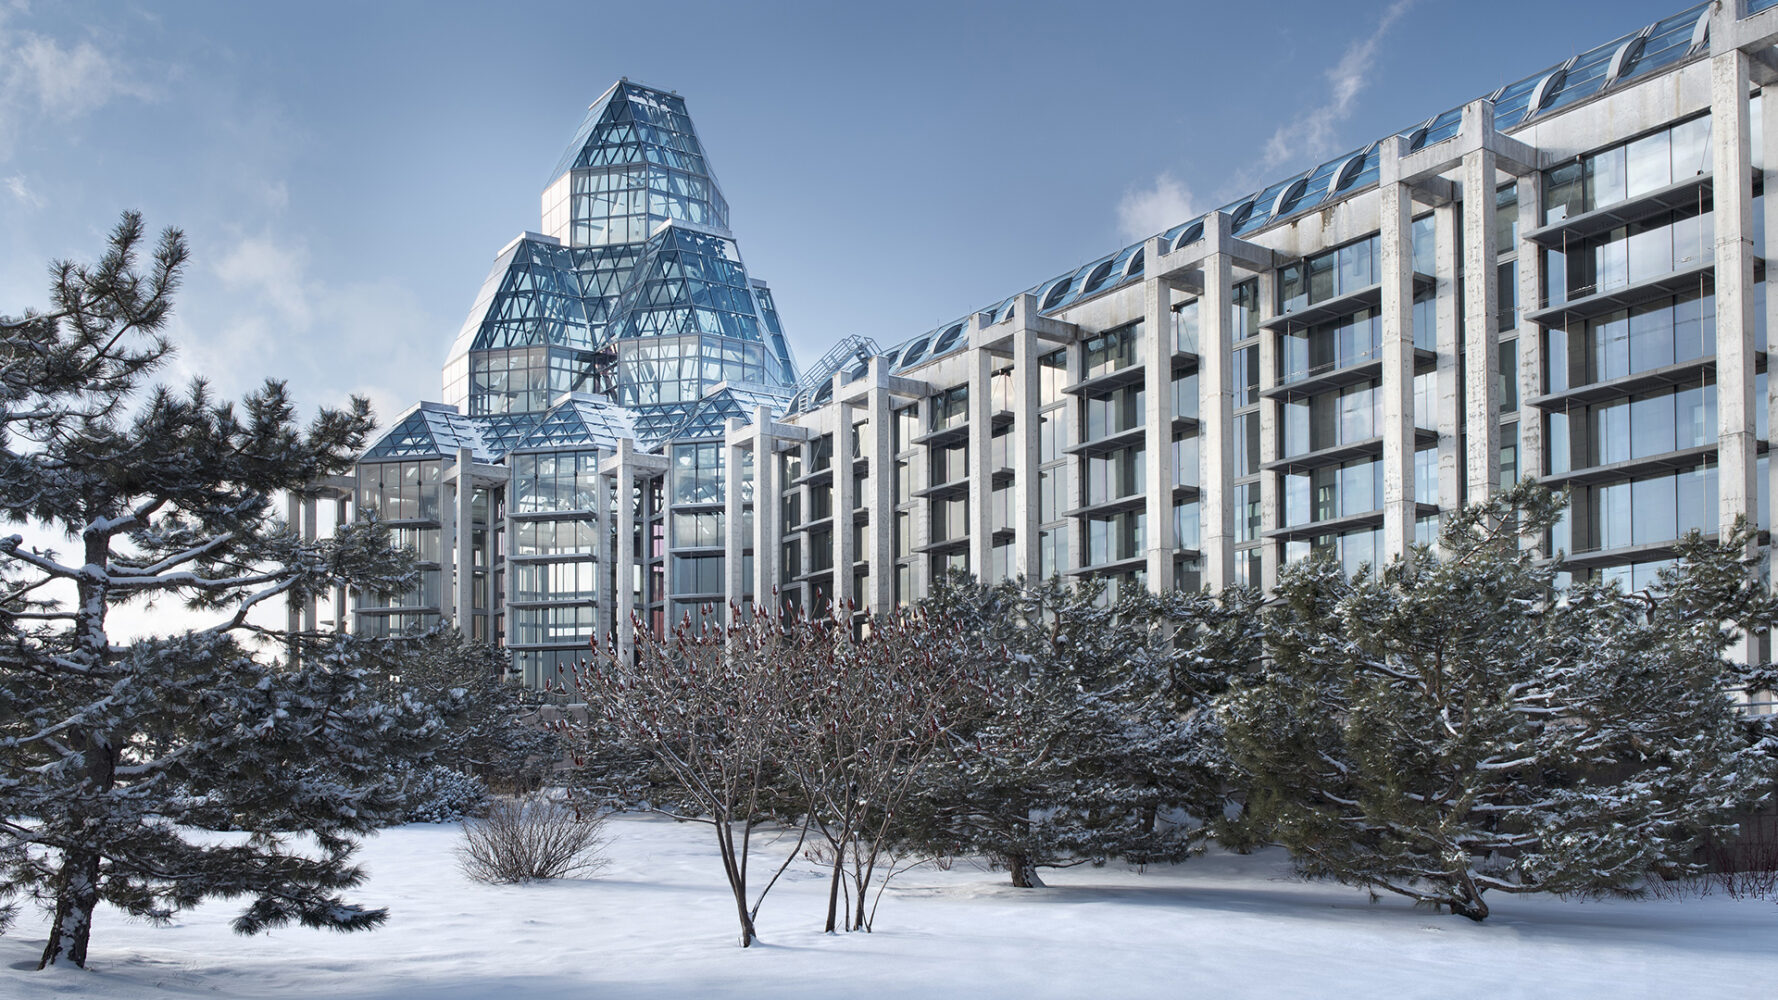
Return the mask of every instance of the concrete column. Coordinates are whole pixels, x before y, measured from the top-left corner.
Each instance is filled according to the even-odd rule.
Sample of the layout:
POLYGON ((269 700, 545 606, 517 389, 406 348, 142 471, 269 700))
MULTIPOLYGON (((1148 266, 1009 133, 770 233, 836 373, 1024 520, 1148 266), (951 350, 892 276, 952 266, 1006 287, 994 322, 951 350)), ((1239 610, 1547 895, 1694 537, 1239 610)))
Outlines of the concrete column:
MULTIPOLYGON (((1465 154, 1461 167, 1463 224, 1465 421, 1468 444, 1466 460, 1469 502, 1478 502, 1495 493, 1498 476, 1499 440, 1498 392, 1495 379, 1498 362, 1497 312, 1498 308, 1498 243, 1496 229, 1497 157, 1492 150, 1484 147, 1465 154)), ((1488 136, 1493 130, 1492 104, 1480 100, 1464 108, 1463 133, 1488 136)))
MULTIPOLYGON (((1164 594, 1174 589, 1173 476, 1172 432, 1172 367, 1173 341, 1170 285, 1150 277, 1143 284, 1144 319, 1141 349, 1144 367, 1144 398, 1146 517, 1146 573, 1149 590, 1164 594)), ((1158 259, 1161 254, 1161 240, 1151 238, 1144 250, 1145 259, 1158 259)))
MULTIPOLYGON (((293 595, 287 598, 287 660, 293 667, 300 662, 300 649, 298 637, 302 629, 302 602, 293 595)), ((292 491, 286 491, 286 524, 291 533, 301 533, 301 500, 298 494, 292 491)))
MULTIPOLYGON (((1260 444, 1259 457, 1261 465, 1278 459, 1280 451, 1278 436, 1282 415, 1279 399, 1262 396, 1259 401, 1260 444)), ((1283 527, 1284 519, 1281 475, 1262 469, 1260 482, 1261 502, 1260 533, 1283 527)), ((1259 387, 1263 390, 1276 383, 1278 335, 1276 331, 1261 329, 1258 341, 1259 387)), ((1261 559, 1260 587, 1269 592, 1276 584, 1282 561, 1283 545, 1278 539, 1262 539, 1260 547, 1261 559)), ((1268 270, 1257 276, 1259 298, 1258 319, 1263 322, 1276 315, 1277 305, 1276 270, 1268 270)))
MULTIPOLYGON (((304 496, 302 503, 302 538, 305 543, 314 543, 318 537, 318 518, 317 499, 312 496, 304 496)), ((318 631, 318 608, 316 595, 312 594, 305 599, 303 610, 303 630, 312 633, 318 631)))
POLYGON ((1413 542, 1416 514, 1414 491, 1414 391, 1415 357, 1412 321, 1413 283, 1411 233, 1412 193, 1408 185, 1399 179, 1398 162, 1405 145, 1399 136, 1383 141, 1380 194, 1381 356, 1383 491, 1384 523, 1381 558, 1385 561, 1407 554, 1413 542))
MULTIPOLYGON (((1543 477, 1546 473, 1544 414, 1530 402, 1542 393, 1545 383, 1542 329, 1534 324, 1520 322, 1518 327, 1519 349, 1519 369, 1517 374, 1519 389, 1519 464, 1521 477, 1543 477)), ((1543 255, 1538 244, 1521 238, 1518 247, 1518 301, 1523 312, 1537 308, 1542 288, 1543 255)), ((1543 211, 1540 176, 1533 174, 1518 178, 1519 233, 1526 233, 1540 225, 1543 211)))
MULTIPOLYGON (((859 503, 853 474, 857 450, 853 434, 854 406, 841 402, 834 407, 836 420, 833 431, 832 488, 833 507, 832 534, 833 583, 831 589, 831 598, 837 611, 858 607, 858 596, 854 592, 853 569, 858 556, 854 542, 854 511, 859 503)), ((835 396, 841 391, 837 381, 845 376, 836 374, 835 396)))
POLYGON ((456 463, 457 467, 455 509, 455 561, 454 620, 460 632, 467 637, 473 635, 473 503, 474 491, 473 468, 473 453, 469 447, 462 447, 457 450, 456 463))
POLYGON ((1734 49, 1711 58, 1711 94, 1716 293, 1717 392, 1719 423, 1718 482, 1721 531, 1728 532, 1738 516, 1757 516, 1754 377, 1756 317, 1754 313, 1751 176, 1751 148, 1749 102, 1749 57, 1734 49))
MULTIPOLYGON (((916 496, 930 485, 931 477, 930 446, 915 446, 910 459, 910 494, 915 496, 910 508, 910 547, 912 551, 910 579, 911 599, 930 593, 931 557, 924 550, 931 542, 931 500, 916 496)), ((916 406, 916 437, 925 434, 931 425, 931 398, 919 400, 916 406)))
MULTIPOLYGON (((1778 230, 1778 90, 1762 99, 1761 106, 1765 196, 1762 204, 1767 246, 1753 248, 1754 254, 1771 260, 1770 247, 1778 230)), ((1767 407, 1769 438, 1771 427, 1778 426, 1778 372, 1770 372, 1771 359, 1778 358, 1778 295, 1774 295, 1768 286, 1765 316, 1767 341, 1763 346, 1767 353, 1769 367, 1767 397, 1755 403, 1767 407)), ((1778 461, 1768 460, 1768 481, 1759 485, 1767 491, 1768 506, 1778 502, 1778 461)))
POLYGON ((745 547, 742 469, 746 450, 737 442, 746 424, 740 417, 731 417, 726 423, 725 444, 724 519, 724 597, 728 606, 724 621, 737 622, 747 614, 745 595, 744 551, 745 547))
POLYGON ((1464 503, 1465 467, 1462 442, 1463 386, 1460 371, 1462 344, 1458 305, 1458 209, 1454 203, 1435 209, 1435 311, 1437 366, 1437 428, 1439 440, 1439 505, 1446 514, 1460 510, 1464 503))
POLYGON ((869 471, 867 479, 869 520, 867 540, 869 567, 868 592, 859 598, 869 611, 879 614, 888 613, 894 606, 895 457, 894 452, 893 401, 889 392, 881 387, 889 374, 884 357, 870 360, 870 376, 874 387, 867 394, 869 421, 869 471))
MULTIPOLYGON (((335 587, 333 591, 334 629, 337 634, 346 634, 349 630, 348 594, 344 583, 335 587)), ((351 495, 350 490, 339 493, 335 498, 335 514, 334 527, 336 533, 350 522, 348 503, 351 495)))
POLYGON ((1232 359, 1230 319, 1232 272, 1230 257, 1225 253, 1213 253, 1203 261, 1204 287, 1200 308, 1200 449, 1202 458, 1201 531, 1205 585, 1218 592, 1234 583, 1232 359))
MULTIPOLYGON (((1058 516, 1062 517, 1066 511, 1081 507, 1084 501, 1084 456, 1074 455, 1051 471, 1061 481, 1056 485, 1058 516)), ((1057 571, 1063 574, 1066 583, 1068 570, 1088 564, 1086 517, 1064 517, 1060 530, 1066 537, 1066 559, 1058 557, 1057 571)), ((1064 449, 1084 439, 1084 423, 1082 406, 1079 396, 1066 395, 1064 405, 1054 412, 1062 419, 1057 431, 1061 436, 1061 444, 1064 449)), ((1066 350, 1064 385, 1074 385, 1084 380, 1086 358, 1078 340, 1066 350)))
POLYGON ((1013 516, 1015 531, 1015 573, 1033 581, 1038 577, 1040 566, 1038 539, 1040 509, 1039 505, 1040 425, 1038 414, 1041 393, 1039 357, 1043 354, 1036 333, 1030 329, 1028 320, 1035 315, 1037 302, 1034 296, 1022 295, 1017 305, 1013 322, 1017 328, 1013 334, 1014 374, 1013 396, 1014 426, 1010 460, 1014 475, 1013 516))
POLYGON ((635 450, 634 440, 621 437, 618 441, 616 477, 617 531, 615 630, 619 657, 627 662, 634 653, 634 617, 636 613, 637 557, 636 482, 633 458, 635 450))
MULTIPOLYGON (((969 353, 968 386, 968 522, 970 529, 968 552, 970 573, 981 583, 991 583, 993 534, 991 459, 992 413, 991 382, 995 359, 989 351, 972 349, 969 353)), ((971 320, 972 341, 980 323, 979 314, 971 320)))
POLYGON ((755 474, 753 541, 754 554, 754 603, 775 613, 783 606, 774 592, 780 587, 781 525, 783 514, 784 492, 774 437, 770 433, 772 417, 770 409, 762 405, 755 408, 752 425, 755 474))
POLYGON ((440 535, 437 558, 440 576, 440 615, 442 623, 455 625, 456 599, 455 601, 457 562, 456 557, 458 536, 457 523, 459 507, 455 499, 457 486, 456 475, 462 471, 460 465, 447 481, 441 471, 439 506, 440 535))
MULTIPOLYGON (((512 604, 517 594, 517 582, 512 559, 513 545, 516 535, 513 513, 511 475, 509 470, 507 486, 503 487, 506 497, 500 526, 505 547, 502 603, 505 625, 502 645, 508 640, 516 627, 512 616, 512 604)), ((601 582, 597 596, 598 602, 597 620, 606 630, 595 637, 600 644, 610 633, 611 597, 602 583, 609 571, 607 530, 610 523, 602 518, 598 523, 599 529, 598 576, 601 582)), ((601 478, 598 508, 604 505, 604 484, 601 478)), ((490 618, 489 642, 494 642, 493 618, 490 618)), ((508 654, 506 670, 511 673, 513 667, 512 657, 508 654)))

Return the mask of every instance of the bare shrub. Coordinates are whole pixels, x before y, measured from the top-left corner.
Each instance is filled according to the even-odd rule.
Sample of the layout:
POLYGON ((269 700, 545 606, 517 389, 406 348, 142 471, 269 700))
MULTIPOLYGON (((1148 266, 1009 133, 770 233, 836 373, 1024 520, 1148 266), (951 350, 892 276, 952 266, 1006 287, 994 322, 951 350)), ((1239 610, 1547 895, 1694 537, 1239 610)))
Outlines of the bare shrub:
POLYGON ((583 815, 573 806, 538 793, 515 798, 491 800, 484 817, 463 822, 463 840, 456 852, 461 871, 472 880, 494 884, 508 884, 595 874, 610 863, 600 852, 606 842, 603 815, 583 815))

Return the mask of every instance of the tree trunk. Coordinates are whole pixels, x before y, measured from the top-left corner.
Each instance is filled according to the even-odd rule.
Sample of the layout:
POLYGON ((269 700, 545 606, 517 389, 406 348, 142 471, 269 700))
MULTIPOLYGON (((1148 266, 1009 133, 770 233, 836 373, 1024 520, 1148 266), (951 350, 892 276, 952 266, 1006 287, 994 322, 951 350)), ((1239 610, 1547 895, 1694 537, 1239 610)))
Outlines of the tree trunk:
POLYGON ((830 894, 825 929, 825 933, 835 933, 838 910, 838 900, 843 872, 844 848, 844 839, 835 843, 835 853, 830 882, 830 894))
POLYGON ((48 941, 40 959, 39 969, 58 963, 63 958, 82 969, 86 964, 93 916, 98 900, 98 877, 100 857, 95 851, 65 852, 57 885, 56 906, 48 941))
POLYGON ((866 892, 868 885, 862 871, 854 879, 855 886, 857 893, 855 915, 851 929, 869 931, 866 922, 866 892))
MULTIPOLYGON (((65 850, 56 888, 56 905, 48 941, 40 959, 39 970, 65 958, 78 967, 85 968, 94 914, 98 903, 101 856, 96 850, 65 850)), ((108 592, 103 579, 84 572, 76 587, 81 609, 76 617, 78 646, 75 654, 94 672, 104 669, 110 645, 105 628, 108 592)), ((103 810, 103 799, 114 786, 117 752, 105 734, 87 730, 82 739, 85 762, 85 787, 81 790, 94 813, 103 810)), ((109 536, 90 532, 83 537, 87 564, 103 572, 109 564, 109 536)))
POLYGON ((1490 911, 1483 898, 1483 892, 1470 877, 1468 871, 1460 873, 1460 883, 1457 887, 1457 897, 1448 901, 1454 914, 1460 915, 1479 923, 1486 919, 1490 911))
POLYGON ((1025 854, 1011 854, 1006 856, 1006 860, 1012 886, 1020 888, 1036 888, 1043 887, 1043 883, 1037 876, 1035 866, 1025 854))

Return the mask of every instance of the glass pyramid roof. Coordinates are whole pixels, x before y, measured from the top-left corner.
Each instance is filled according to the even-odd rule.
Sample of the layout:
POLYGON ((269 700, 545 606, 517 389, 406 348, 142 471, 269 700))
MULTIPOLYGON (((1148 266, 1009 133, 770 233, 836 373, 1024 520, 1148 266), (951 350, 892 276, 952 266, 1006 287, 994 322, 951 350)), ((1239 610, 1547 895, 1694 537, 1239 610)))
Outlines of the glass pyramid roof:
POLYGON ((724 384, 696 403, 691 411, 664 435, 668 439, 719 437, 725 432, 727 420, 737 416, 751 425, 757 405, 766 405, 774 415, 781 414, 788 408, 791 396, 788 391, 768 387, 724 384))
POLYGON ((619 438, 635 437, 635 416, 630 410, 612 403, 603 397, 576 393, 563 398, 522 436, 510 450, 592 447, 615 450, 619 438))
POLYGON ((733 239, 671 223, 654 233, 619 300, 612 338, 704 333, 757 342, 763 342, 762 319, 733 239))
MULTIPOLYGON (((664 431, 684 418, 710 388, 722 382, 793 386, 796 370, 770 290, 748 275, 727 222, 727 213, 681 97, 624 80, 611 87, 591 108, 562 159, 546 198, 546 220, 555 236, 526 232, 501 251, 480 289, 446 361, 447 397, 473 415, 524 412, 539 415, 563 392, 599 392, 627 407, 664 409, 643 414, 639 432, 664 431), (567 201, 566 223, 551 206, 559 193, 567 201)), ((497 445, 499 451, 516 444, 517 434, 507 434, 497 445)))
POLYGON ((551 184, 570 172, 574 245, 638 242, 660 222, 670 218, 727 230, 728 208, 709 165, 683 101, 680 96, 621 79, 591 106, 551 176, 551 184))
POLYGON ((478 462, 493 462, 497 456, 483 438, 481 422, 458 413, 455 408, 436 403, 421 403, 404 413, 361 457, 360 461, 449 457, 455 460, 459 447, 470 446, 478 462))
POLYGON ((551 345, 590 349, 599 344, 622 287, 642 250, 636 245, 570 248, 549 237, 527 234, 514 241, 496 259, 451 350, 452 359, 472 350, 551 345))

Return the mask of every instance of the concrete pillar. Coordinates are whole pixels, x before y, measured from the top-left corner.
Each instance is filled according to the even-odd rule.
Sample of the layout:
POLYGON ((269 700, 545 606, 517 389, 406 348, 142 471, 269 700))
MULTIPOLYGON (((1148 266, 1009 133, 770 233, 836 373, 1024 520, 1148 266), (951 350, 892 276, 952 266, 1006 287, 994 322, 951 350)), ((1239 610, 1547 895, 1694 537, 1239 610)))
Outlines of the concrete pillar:
MULTIPOLYGON (((910 602, 930 592, 931 570, 931 557, 923 551, 931 542, 931 499, 915 499, 909 508, 910 522, 910 548, 912 552, 910 579, 910 602)), ((915 497, 929 486, 931 481, 931 450, 929 446, 916 446, 910 458, 910 495, 915 497)), ((931 425, 932 406, 930 397, 917 402, 915 424, 917 437, 927 432, 931 425)))
MULTIPOLYGON (((1260 396, 1258 418, 1260 425, 1259 461, 1262 467, 1260 486, 1261 577, 1258 584, 1268 592, 1275 586, 1281 566, 1283 549, 1282 541, 1263 537, 1265 532, 1283 527, 1284 518, 1282 485, 1280 474, 1263 471, 1263 464, 1278 459, 1280 452, 1278 437, 1282 416, 1280 400, 1260 396)), ((1278 336, 1276 331, 1262 329, 1258 341, 1259 386, 1263 390, 1276 383, 1278 336)), ((1257 319, 1262 322, 1274 317, 1278 305, 1275 270, 1268 270, 1257 276, 1259 302, 1257 319)))
MULTIPOLYGON (((333 591, 334 629, 337 634, 346 634, 349 630, 348 593, 344 584, 338 584, 333 591)), ((335 517, 334 524, 336 533, 350 522, 349 509, 350 490, 344 490, 335 497, 335 517)))
POLYGON ((1458 209, 1454 203, 1435 209, 1435 301, 1437 393, 1437 427, 1439 442, 1439 505, 1446 514, 1460 510, 1464 503, 1465 468, 1462 433, 1462 403, 1464 386, 1460 377, 1462 342, 1458 308, 1458 209))
POLYGON ((455 526, 455 578, 453 619, 461 633, 466 637, 473 635, 473 503, 474 491, 473 468, 473 453, 469 447, 459 447, 456 458, 457 474, 454 518, 455 526))
MULTIPOLYGON (((971 350, 968 355, 968 453, 967 457, 968 485, 968 521, 970 532, 968 546, 969 570, 979 583, 992 583, 992 552, 993 540, 991 443, 993 411, 991 385, 995 357, 987 350, 971 350)), ((978 313, 970 321, 970 337, 975 341, 981 318, 978 313)))
MULTIPOLYGON (((836 421, 833 428, 832 489, 833 515, 832 519, 833 577, 831 596, 835 610, 843 612, 858 605, 858 596, 854 592, 853 570, 857 557, 854 535, 854 512, 858 502, 854 473, 857 450, 853 429, 855 408, 851 404, 839 403, 834 406, 836 421)), ((839 381, 844 374, 835 374, 835 396, 840 393, 839 381)))
MULTIPOLYGON (((1170 285, 1156 278, 1147 278, 1143 285, 1143 336, 1140 348, 1144 365, 1144 419, 1146 508, 1146 574, 1149 588, 1159 594, 1174 590, 1174 572, 1172 410, 1172 367, 1173 341, 1170 285)), ((1157 260, 1163 251, 1160 239, 1150 239, 1144 249, 1145 259, 1157 260)))
POLYGON ((873 387, 867 395, 869 458, 868 488, 869 498, 866 504, 869 514, 866 558, 869 562, 868 591, 860 599, 869 611, 879 614, 887 613, 894 607, 895 458, 893 401, 889 392, 882 386, 889 374, 885 358, 877 357, 870 360, 870 376, 873 387))
POLYGON ((780 585, 781 523, 783 515, 784 485, 781 481, 776 442, 770 432, 772 417, 769 407, 760 404, 755 410, 752 423, 755 476, 753 539, 754 557, 754 602, 774 613, 781 609, 781 601, 775 594, 780 585))
POLYGON ((1039 358, 1043 353, 1036 333, 1030 329, 1029 321, 1036 313, 1037 299, 1030 295, 1022 295, 1015 309, 1013 342, 1014 370, 1013 400, 1014 422, 1010 460, 1014 475, 1013 516, 1015 532, 1015 573, 1035 582, 1041 569, 1038 541, 1040 508, 1039 494, 1040 436, 1039 408, 1041 395, 1039 358))
MULTIPOLYGON (((300 662, 299 635, 302 629, 302 602, 295 595, 286 598, 287 608, 287 660, 293 667, 300 662)), ((291 533, 301 533, 301 499, 296 492, 286 491, 286 524, 291 533)))
POLYGON ((1381 559, 1386 561, 1406 554, 1413 543, 1416 515, 1414 491, 1414 391, 1415 357, 1412 321, 1413 281, 1411 234, 1412 191, 1399 177, 1399 158, 1405 151, 1405 142, 1397 136, 1385 140, 1382 152, 1380 200, 1381 352, 1381 389, 1384 522, 1381 559))
MULTIPOLYGON (((318 516, 317 501, 314 496, 304 496, 302 503, 302 538, 305 543, 314 543, 318 537, 318 516)), ((305 600, 303 608, 303 630, 312 633, 318 631, 318 611, 317 598, 312 592, 305 600)))
POLYGON ((636 611, 637 558, 636 483, 634 461, 635 445, 631 438, 619 438, 616 460, 616 524, 616 579, 615 628, 619 658, 627 663, 634 653, 634 618, 636 611))
MULTIPOLYGON (((1544 414, 1530 402, 1542 393, 1545 383, 1542 329, 1534 324, 1520 322, 1518 326, 1519 350, 1518 384, 1519 388, 1519 465, 1521 477, 1543 477, 1546 473, 1544 414)), ((1518 245, 1518 301, 1523 312, 1535 309, 1542 293, 1543 256, 1538 244, 1521 238, 1518 245)), ((1519 232, 1523 234, 1539 226, 1542 218, 1542 194, 1539 174, 1520 177, 1517 185, 1519 221, 1519 232)))
MULTIPOLYGON (((1463 227, 1465 422, 1468 444, 1466 460, 1469 502, 1479 502, 1494 493, 1498 479, 1499 439, 1498 391, 1495 379, 1498 362, 1497 312, 1498 308, 1498 242, 1496 230, 1497 157, 1493 150, 1485 147, 1465 153, 1461 167, 1463 227)), ((1465 135, 1489 136, 1493 131, 1493 110, 1490 102, 1477 101, 1464 108, 1462 128, 1465 135)))
MULTIPOLYGON (((1762 204, 1767 246, 1753 247, 1754 255, 1771 259, 1770 247, 1778 230, 1778 90, 1762 99, 1761 104, 1765 196, 1762 204)), ((1778 374, 1770 371, 1771 359, 1778 357, 1778 295, 1774 295, 1768 287, 1765 315, 1767 341, 1762 346, 1767 352, 1769 370, 1766 400, 1756 400, 1756 405, 1767 406, 1769 438, 1771 427, 1778 426, 1778 374)), ((1778 462, 1768 459, 1768 481, 1759 485, 1767 491, 1768 506, 1778 502, 1778 462)))
POLYGON ((724 441, 726 474, 724 484, 724 596, 727 607, 724 620, 734 624, 747 614, 745 595, 746 586, 744 559, 745 544, 742 469, 746 451, 738 441, 746 424, 740 417, 732 417, 727 420, 724 441))
POLYGON ((1755 249, 1752 244, 1751 149, 1749 102, 1749 58, 1744 52, 1732 50, 1711 58, 1711 139, 1713 150, 1716 296, 1717 390, 1719 425, 1719 506, 1721 531, 1730 531, 1737 517, 1757 515, 1754 377, 1754 337, 1756 322, 1752 290, 1755 249))
POLYGON ((1203 474, 1200 514, 1205 585, 1218 592, 1234 582, 1232 360, 1230 320, 1232 269, 1228 253, 1212 253, 1203 261, 1204 287, 1200 308, 1200 444, 1203 474))

